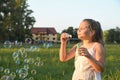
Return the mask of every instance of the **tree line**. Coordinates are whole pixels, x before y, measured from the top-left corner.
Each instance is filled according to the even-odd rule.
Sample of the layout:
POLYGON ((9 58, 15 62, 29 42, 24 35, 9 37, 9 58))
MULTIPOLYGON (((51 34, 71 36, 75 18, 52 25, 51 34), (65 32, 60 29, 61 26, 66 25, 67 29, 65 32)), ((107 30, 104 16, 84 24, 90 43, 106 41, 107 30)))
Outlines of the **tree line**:
POLYGON ((28 9, 29 5, 28 6, 27 0, 0 0, 0 41, 2 42, 6 40, 14 41, 16 40, 20 41, 24 41, 25 39, 25 37, 29 36, 31 31, 30 30, 33 26, 35 22, 35 18, 31 15, 33 12, 32 10, 28 9))

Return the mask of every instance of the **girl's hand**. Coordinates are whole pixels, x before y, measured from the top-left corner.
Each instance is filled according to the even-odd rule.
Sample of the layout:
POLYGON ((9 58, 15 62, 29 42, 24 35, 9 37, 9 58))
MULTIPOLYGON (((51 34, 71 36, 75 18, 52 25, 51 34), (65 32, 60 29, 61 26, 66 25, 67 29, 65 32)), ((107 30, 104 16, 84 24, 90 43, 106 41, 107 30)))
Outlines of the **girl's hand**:
POLYGON ((66 35, 66 33, 62 33, 61 36, 61 43, 67 43, 68 39, 66 35))
POLYGON ((89 58, 91 56, 88 51, 87 48, 82 47, 80 48, 79 49, 79 54, 82 56, 88 57, 89 58))

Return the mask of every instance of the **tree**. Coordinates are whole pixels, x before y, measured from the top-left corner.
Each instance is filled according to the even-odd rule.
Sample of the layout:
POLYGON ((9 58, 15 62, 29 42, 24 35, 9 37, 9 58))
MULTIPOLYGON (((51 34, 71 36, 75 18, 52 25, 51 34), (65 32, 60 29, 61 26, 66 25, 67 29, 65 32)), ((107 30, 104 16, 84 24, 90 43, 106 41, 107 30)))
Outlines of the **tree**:
POLYGON ((12 40, 12 41, 16 40, 20 41, 24 41, 26 36, 24 35, 28 34, 26 35, 31 35, 30 30, 33 26, 35 22, 35 18, 32 16, 30 15, 34 12, 32 10, 26 9, 30 6, 27 4, 27 0, 1 0, 0 3, 1 7, 0 8, 0 34, 1 32, 0 37, 1 35, 0 39, 4 41, 7 40, 12 40))
POLYGON ((116 29, 110 29, 106 31, 104 31, 104 37, 106 42, 109 43, 120 43, 120 28, 118 27, 114 28, 116 29))

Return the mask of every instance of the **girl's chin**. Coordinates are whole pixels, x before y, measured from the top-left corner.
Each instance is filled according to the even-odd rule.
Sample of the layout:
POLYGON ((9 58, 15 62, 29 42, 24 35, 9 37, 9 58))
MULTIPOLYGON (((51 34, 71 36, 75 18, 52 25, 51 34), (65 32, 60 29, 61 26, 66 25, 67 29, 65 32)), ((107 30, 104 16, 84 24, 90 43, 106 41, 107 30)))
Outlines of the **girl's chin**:
POLYGON ((82 37, 78 37, 78 38, 82 40, 82 37))
POLYGON ((78 36, 79 39, 83 38, 81 37, 83 36, 78 36))

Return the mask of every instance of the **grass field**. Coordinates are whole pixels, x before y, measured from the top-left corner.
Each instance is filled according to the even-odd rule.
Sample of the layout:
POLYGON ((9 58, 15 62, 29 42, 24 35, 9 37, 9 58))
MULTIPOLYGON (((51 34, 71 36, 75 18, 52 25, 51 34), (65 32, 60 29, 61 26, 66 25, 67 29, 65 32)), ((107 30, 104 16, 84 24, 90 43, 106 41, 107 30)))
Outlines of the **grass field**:
MULTIPOLYGON (((59 61, 59 45, 53 45, 53 47, 49 48, 44 48, 40 46, 37 46, 37 49, 33 49, 35 50, 30 49, 30 46, 26 46, 16 47, 8 48, 0 47, 0 79, 7 78, 3 80, 12 80, 13 77, 14 79, 15 80, 71 80, 74 69, 74 59, 71 60, 67 62, 63 63, 59 61), (19 54, 14 54, 17 53, 19 54), (27 51, 24 51, 25 50, 27 51)), ((104 72, 102 74, 102 80, 120 80, 120 45, 108 44, 110 45, 105 45, 106 51, 106 68, 104 72)), ((72 46, 73 45, 68 45, 67 48, 68 51, 72 46)))

